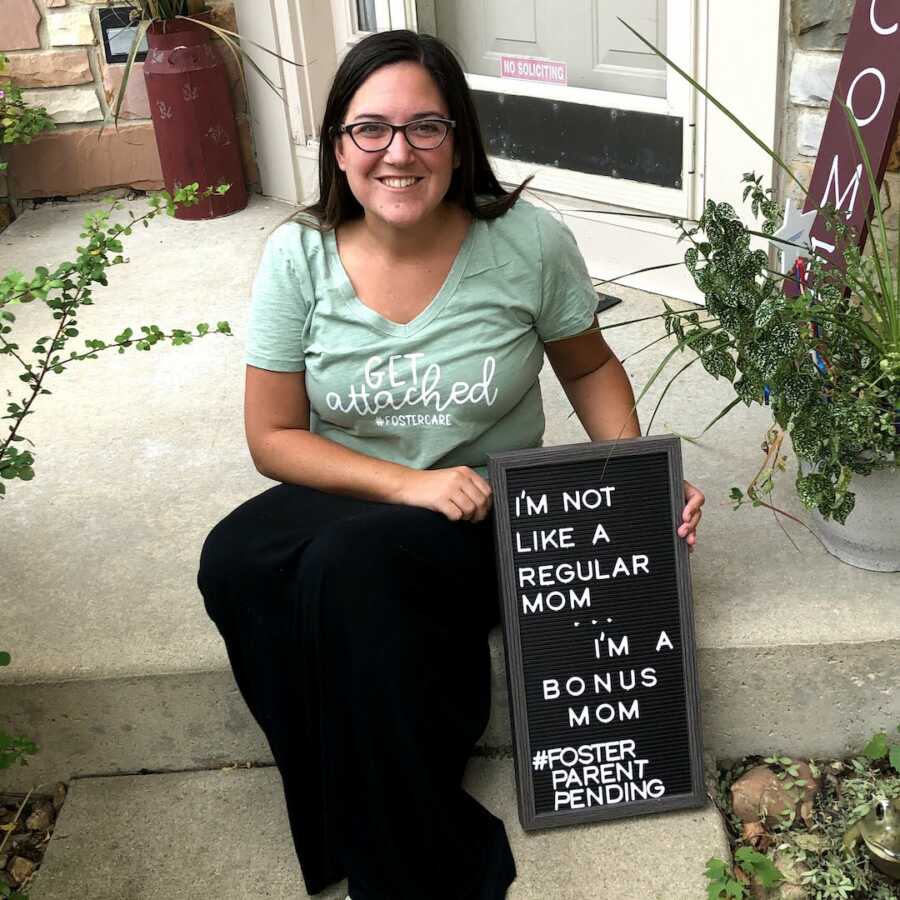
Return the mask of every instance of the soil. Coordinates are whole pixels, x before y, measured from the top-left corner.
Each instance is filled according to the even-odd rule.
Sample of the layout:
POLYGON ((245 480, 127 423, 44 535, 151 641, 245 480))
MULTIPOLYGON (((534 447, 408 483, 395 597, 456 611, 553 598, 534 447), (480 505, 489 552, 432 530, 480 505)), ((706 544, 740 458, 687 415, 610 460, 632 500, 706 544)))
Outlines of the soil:
POLYGON ((10 793, 0 794, 0 876, 0 880, 18 893, 25 891, 39 869, 45 852, 53 833, 59 812, 65 802, 67 786, 59 781, 51 794, 20 794, 10 793))

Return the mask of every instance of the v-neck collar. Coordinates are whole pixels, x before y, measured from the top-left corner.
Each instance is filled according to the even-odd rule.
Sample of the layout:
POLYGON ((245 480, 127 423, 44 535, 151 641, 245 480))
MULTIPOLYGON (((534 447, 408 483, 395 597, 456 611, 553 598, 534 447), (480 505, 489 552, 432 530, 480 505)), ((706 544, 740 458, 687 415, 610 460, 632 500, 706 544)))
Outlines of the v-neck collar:
MULTIPOLYGON (((382 333, 397 336, 409 336, 418 333, 432 321, 453 297, 461 280, 468 274, 467 267, 476 245, 485 243, 482 236, 484 224, 480 219, 473 219, 448 273, 441 287, 426 307, 408 323, 398 323, 388 319, 362 302, 356 294, 338 251, 335 230, 330 230, 325 234, 327 248, 334 260, 336 270, 339 274, 339 294, 349 310, 357 317, 382 333)), ((494 258, 489 246, 486 251, 494 258)), ((483 271, 485 267, 481 266, 478 271, 483 271)))

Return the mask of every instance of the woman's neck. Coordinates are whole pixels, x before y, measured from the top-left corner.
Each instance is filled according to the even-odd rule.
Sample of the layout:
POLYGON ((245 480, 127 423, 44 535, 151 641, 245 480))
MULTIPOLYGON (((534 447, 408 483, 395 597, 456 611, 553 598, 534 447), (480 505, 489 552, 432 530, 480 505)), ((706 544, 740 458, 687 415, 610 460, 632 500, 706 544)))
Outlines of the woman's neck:
POLYGON ((366 215, 355 223, 358 238, 387 262, 398 264, 427 255, 433 251, 445 247, 449 236, 468 229, 471 219, 469 213, 456 205, 443 204, 428 219, 409 228, 395 228, 374 216, 366 215))

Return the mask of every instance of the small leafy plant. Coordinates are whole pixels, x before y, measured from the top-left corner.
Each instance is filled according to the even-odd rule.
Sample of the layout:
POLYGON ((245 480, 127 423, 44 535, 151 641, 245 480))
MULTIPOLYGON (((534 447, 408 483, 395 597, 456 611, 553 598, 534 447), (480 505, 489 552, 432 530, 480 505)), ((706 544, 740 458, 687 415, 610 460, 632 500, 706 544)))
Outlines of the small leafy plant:
MULTIPOLYGON (((880 295, 871 278, 881 259, 877 248, 864 259, 838 216, 831 216, 831 227, 846 241, 846 273, 824 272, 819 259, 812 263, 812 278, 817 287, 791 299, 782 293, 783 274, 769 271, 767 253, 749 246, 752 233, 728 204, 709 201, 700 220, 690 229, 679 222, 684 237, 691 242, 684 262, 707 301, 706 312, 683 316, 668 307, 664 316, 667 332, 678 341, 673 352, 690 351, 711 376, 732 382, 736 396, 715 420, 722 417, 739 403, 768 405, 775 420, 762 445, 767 459, 744 494, 738 488, 731 491, 736 507, 747 501, 768 507, 776 474, 786 467, 781 443, 789 432, 796 455, 806 464, 796 478, 797 493, 805 505, 842 524, 853 509, 852 477, 895 465, 900 443, 896 412, 900 407, 900 300, 880 295)), ((772 234, 780 219, 756 177, 749 173, 743 177, 755 208, 764 212, 763 233, 772 234)))
MULTIPOLYGON (((0 52, 0 144, 29 143, 35 135, 55 127, 55 124, 46 112, 46 108, 29 106, 23 99, 22 91, 7 80, 3 80, 2 74, 8 66, 8 58, 0 52)), ((0 172, 7 170, 8 163, 0 161, 0 172)))
POLYGON ((707 900, 742 900, 750 896, 746 885, 753 877, 766 888, 774 887, 784 877, 767 856, 750 847, 745 846, 738 849, 734 854, 735 864, 733 868, 719 858, 708 859, 705 875, 709 880, 707 900))
MULTIPOLYGON (((24 738, 10 736, 0 730, 0 770, 9 768, 17 763, 24 766, 29 765, 25 756, 36 753, 38 749, 34 743, 24 738)), ((0 667, 8 666, 11 661, 10 653, 0 650, 0 667)))
MULTIPOLYGON (((900 744, 888 742, 887 732, 878 732, 871 740, 863 750, 863 755, 872 761, 881 761, 886 760, 898 775, 900 775, 900 744)), ((896 729, 900 733, 900 725, 896 729)))
POLYGON ((123 206, 116 200, 109 209, 88 213, 80 237, 85 240, 75 260, 62 262, 53 269, 41 266, 29 277, 20 272, 9 272, 0 279, 0 355, 10 356, 20 368, 19 380, 25 383, 25 395, 15 402, 12 387, 5 390, 10 401, 0 419, 10 421, 7 434, 0 439, 0 500, 6 495, 6 481, 31 481, 35 475, 35 455, 32 450, 19 449, 15 444, 30 443, 21 430, 27 417, 34 414, 37 397, 51 393, 47 386, 52 375, 62 374, 74 363, 96 359, 99 352, 115 348, 120 354, 131 348, 148 352, 157 344, 168 340, 175 346, 186 345, 211 333, 231 335, 229 323, 220 321, 212 330, 207 323, 199 323, 194 331, 176 328, 167 333, 156 324, 142 325, 138 336, 129 326, 110 341, 99 339, 84 339, 85 350, 68 350, 68 344, 80 335, 79 320, 82 307, 93 306, 95 285, 107 286, 107 269, 124 263, 122 238, 131 234, 136 225, 148 227, 151 220, 163 212, 173 215, 178 205, 193 205, 202 197, 227 191, 228 185, 206 189, 201 195, 196 183, 178 190, 174 196, 164 191, 150 196, 148 212, 138 217, 129 210, 130 221, 126 224, 111 222, 111 213, 123 206), (55 323, 49 333, 35 340, 30 350, 32 361, 11 335, 16 319, 10 307, 37 301, 45 304, 55 323))

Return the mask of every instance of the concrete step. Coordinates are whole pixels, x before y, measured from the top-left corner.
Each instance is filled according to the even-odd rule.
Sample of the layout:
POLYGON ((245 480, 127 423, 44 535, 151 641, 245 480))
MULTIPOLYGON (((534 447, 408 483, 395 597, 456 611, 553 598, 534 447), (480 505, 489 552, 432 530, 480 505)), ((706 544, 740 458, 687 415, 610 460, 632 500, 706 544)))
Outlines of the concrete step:
MULTIPOLYGON (((42 748, 29 767, 4 771, 0 784, 11 790, 80 776, 208 769, 244 760, 271 764, 271 753, 235 686, 222 640, 204 610, 195 582, 200 547, 211 526, 238 504, 271 485, 252 468, 244 440, 242 421, 243 344, 249 287, 265 237, 291 210, 278 202, 256 197, 245 212, 204 223, 163 219, 128 239, 129 265, 117 267, 80 319, 84 337, 112 337, 127 325, 189 326, 228 318, 237 338, 210 337, 185 348, 156 347, 152 352, 102 356, 55 377, 25 431, 37 447, 36 478, 30 483, 14 482, 2 507, 4 572, 0 648, 12 652, 13 665, 0 671, 0 728, 29 737, 42 748)), ((900 575, 863 572, 836 561, 804 530, 788 522, 784 531, 762 510, 732 511, 727 492, 733 484, 745 485, 761 462, 758 448, 768 420, 764 410, 738 408, 698 444, 684 442, 685 473, 709 496, 692 568, 705 749, 719 759, 772 751, 839 756, 900 719, 900 615, 900 575)), ((97 203, 42 207, 21 217, 0 238, 0 271, 71 259, 83 215, 97 203)), ((693 368, 669 391, 653 430, 695 434, 729 401, 729 388, 693 368)), ((551 372, 542 373, 548 421, 547 444, 571 443, 585 438, 551 372)), ((501 641, 494 634, 494 715, 481 743, 491 749, 510 745, 501 641)), ((603 316, 607 325, 658 313, 661 297, 616 288, 625 301, 603 316)), ((622 358, 662 332, 658 321, 608 330, 607 338, 622 358)), ((665 350, 662 344, 625 363, 636 386, 644 383, 665 350)), ((35 338, 46 332, 38 303, 18 308, 19 321, 35 338)), ((788 511, 802 515, 787 478, 778 500, 788 511)), ((645 430, 659 386, 641 404, 645 430)), ((0 384, 11 383, 8 357, 0 358, 0 384)))
MULTIPOLYGON (((69 900, 75 894, 95 900, 190 900, 194 898, 296 900, 307 897, 289 833, 280 779, 275 768, 74 779, 45 857, 28 890, 31 900, 69 900)), ((727 842, 715 807, 570 828, 524 833, 516 820, 513 766, 509 760, 472 759, 465 787, 495 814, 504 819, 517 864, 518 876, 507 895, 510 900, 692 900, 705 896, 703 873, 707 859, 727 853, 727 842)), ((344 900, 345 883, 315 896, 321 900, 344 900)))

